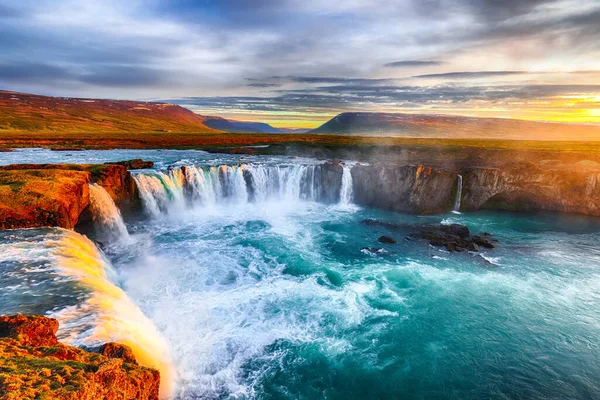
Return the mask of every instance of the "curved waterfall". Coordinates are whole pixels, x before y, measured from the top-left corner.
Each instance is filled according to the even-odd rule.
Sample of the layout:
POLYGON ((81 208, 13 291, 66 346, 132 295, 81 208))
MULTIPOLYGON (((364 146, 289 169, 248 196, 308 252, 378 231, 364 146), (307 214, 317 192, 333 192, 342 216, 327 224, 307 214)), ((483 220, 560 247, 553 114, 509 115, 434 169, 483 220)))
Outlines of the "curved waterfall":
POLYGON ((18 307, 27 304, 29 312, 47 315, 58 320, 61 325, 57 335, 62 342, 76 346, 94 347, 112 341, 127 345, 131 347, 140 365, 159 369, 161 374, 161 397, 168 397, 173 389, 175 378, 168 344, 151 320, 136 305, 119 285, 116 271, 100 250, 86 237, 73 231, 59 228, 19 230, 4 238, 9 244, 0 247, 0 260, 4 273, 0 280, 3 288, 1 310, 5 313, 24 312, 18 307), (16 252, 6 251, 7 245, 20 251, 16 252), (11 276, 18 277, 19 284, 11 280, 11 276))
POLYGON ((110 196, 103 187, 94 183, 89 185, 90 197, 90 207, 96 230, 101 237, 105 237, 111 240, 122 239, 129 239, 129 234, 120 212, 118 208, 110 196))
POLYGON ((157 216, 164 212, 175 212, 183 209, 188 205, 201 205, 207 207, 223 204, 234 204, 259 203, 271 201, 314 201, 318 202, 348 204, 352 201, 352 179, 349 166, 341 167, 337 164, 322 164, 314 165, 286 164, 271 165, 265 164, 242 164, 237 165, 203 166, 186 166, 171 168, 167 171, 141 171, 134 176, 146 210, 151 216, 157 216))

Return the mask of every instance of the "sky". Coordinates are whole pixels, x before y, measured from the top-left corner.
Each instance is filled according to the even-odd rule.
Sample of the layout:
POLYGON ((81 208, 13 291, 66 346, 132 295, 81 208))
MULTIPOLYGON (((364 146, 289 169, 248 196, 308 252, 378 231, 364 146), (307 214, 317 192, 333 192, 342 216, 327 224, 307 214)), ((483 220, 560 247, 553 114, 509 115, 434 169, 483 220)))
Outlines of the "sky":
POLYGON ((239 120, 263 121, 279 127, 315 127, 342 111, 430 113, 539 120, 600 123, 600 0, 297 0, 100 0, 0 0, 0 89, 59 96, 170 101, 205 115, 216 115, 239 120))

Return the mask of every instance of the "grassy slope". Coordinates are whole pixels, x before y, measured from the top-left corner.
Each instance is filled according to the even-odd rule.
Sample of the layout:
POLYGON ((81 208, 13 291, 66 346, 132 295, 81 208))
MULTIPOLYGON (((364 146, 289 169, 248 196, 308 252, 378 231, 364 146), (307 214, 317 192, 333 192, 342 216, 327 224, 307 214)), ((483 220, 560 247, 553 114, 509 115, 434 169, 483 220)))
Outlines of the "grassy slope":
POLYGON ((16 132, 54 133, 59 132, 212 132, 218 132, 204 125, 205 118, 177 105, 162 103, 92 99, 81 99, 43 96, 5 91, 0 91, 0 134, 16 132))

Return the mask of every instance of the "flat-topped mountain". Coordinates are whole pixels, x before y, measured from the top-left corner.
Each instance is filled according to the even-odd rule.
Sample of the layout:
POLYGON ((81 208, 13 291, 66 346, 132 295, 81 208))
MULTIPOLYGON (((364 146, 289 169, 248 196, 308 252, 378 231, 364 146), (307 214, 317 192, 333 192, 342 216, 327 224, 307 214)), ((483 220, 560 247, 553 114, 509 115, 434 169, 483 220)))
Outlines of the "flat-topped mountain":
POLYGON ((205 118, 181 106, 166 103, 82 98, 54 97, 6 91, 0 91, 0 131, 67 132, 200 132, 212 133, 218 131, 205 125, 205 118))
POLYGON ((600 125, 590 124, 576 124, 524 121, 524 120, 494 118, 479 118, 443 115, 408 114, 392 113, 342 113, 309 133, 328 134, 345 134, 391 136, 426 137, 474 139, 505 139, 528 140, 600 140, 600 125))

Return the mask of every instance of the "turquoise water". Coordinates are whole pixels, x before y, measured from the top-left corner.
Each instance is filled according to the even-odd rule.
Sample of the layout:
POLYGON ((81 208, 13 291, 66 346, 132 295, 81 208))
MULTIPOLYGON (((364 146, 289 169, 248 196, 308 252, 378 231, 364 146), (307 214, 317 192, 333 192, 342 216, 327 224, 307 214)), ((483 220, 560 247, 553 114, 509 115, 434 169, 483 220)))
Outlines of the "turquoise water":
MULTIPOLYGON (((337 204, 326 204, 283 197, 254 202, 227 196, 210 205, 189 202, 162 208, 159 214, 126 222, 131 238, 108 243, 99 263, 110 269, 108 280, 125 291, 128 300, 144 314, 135 318, 147 318, 161 337, 152 341, 166 344, 175 374, 172 398, 349 399, 482 399, 600 399, 600 350, 597 343, 600 336, 600 223, 599 219, 551 214, 518 214, 485 212, 418 217, 337 204), (410 228, 395 230, 360 223, 367 218, 408 224, 459 223, 467 225, 473 233, 490 232, 498 240, 497 248, 477 253, 449 253, 417 241, 405 240, 410 228), (384 234, 397 238, 398 245, 380 245, 376 239, 384 234), (366 246, 383 248, 378 252, 363 250, 366 246)), ((86 317, 87 308, 76 309, 96 290, 56 267, 58 260, 53 253, 66 233, 59 230, 22 230, 0 233, 1 312, 43 312, 65 319, 76 334, 64 332, 64 338, 83 336, 98 323, 86 317)), ((173 164, 217 165, 243 162, 288 163, 288 158, 246 159, 195 152, 149 152, 112 151, 88 153, 96 162, 137 157, 159 161, 159 170, 173 164)), ((86 163, 86 152, 74 152, 72 156, 51 154, 53 163, 68 157, 86 163)))

